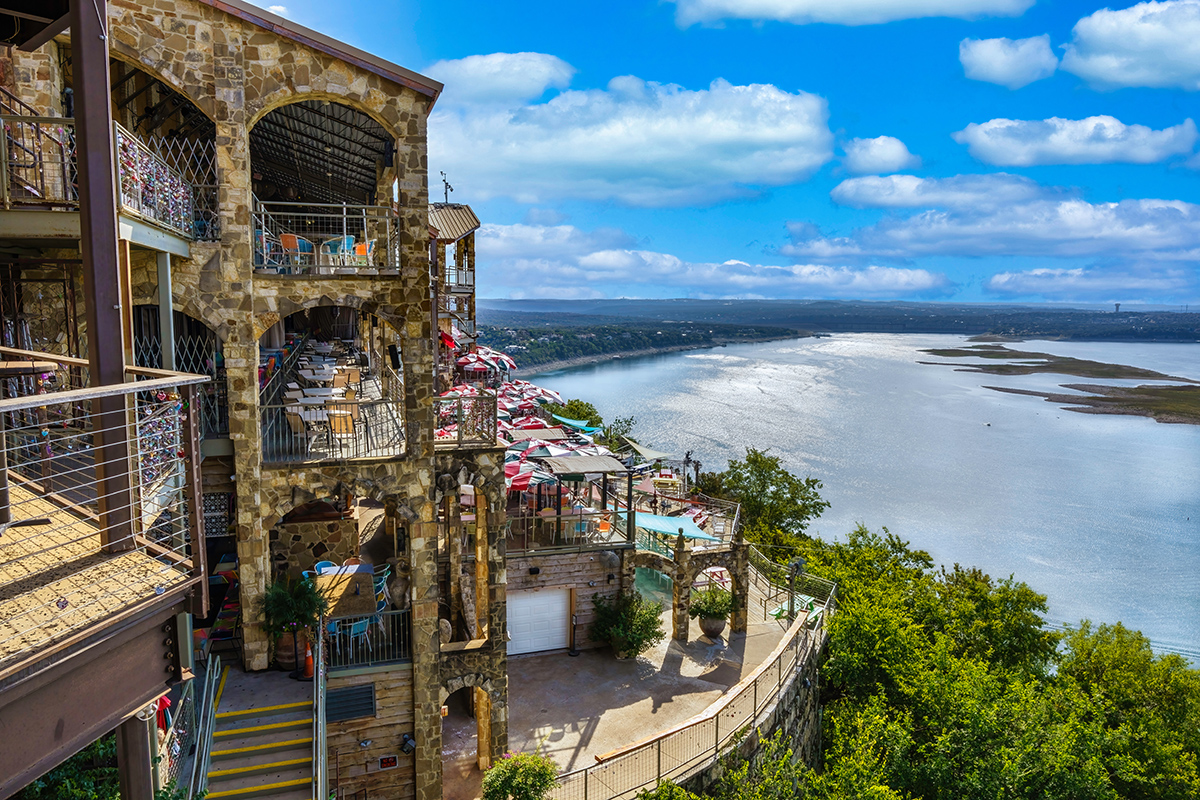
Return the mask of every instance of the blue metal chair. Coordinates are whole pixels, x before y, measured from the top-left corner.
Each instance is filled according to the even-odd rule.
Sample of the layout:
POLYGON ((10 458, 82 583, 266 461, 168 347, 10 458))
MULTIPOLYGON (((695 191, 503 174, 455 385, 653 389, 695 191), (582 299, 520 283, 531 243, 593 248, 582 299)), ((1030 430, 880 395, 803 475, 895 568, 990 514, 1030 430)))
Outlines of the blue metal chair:
POLYGON ((335 567, 337 566, 334 562, 325 560, 326 561, 320 561, 315 564, 314 569, 317 574, 321 574, 322 570, 327 567, 335 567))

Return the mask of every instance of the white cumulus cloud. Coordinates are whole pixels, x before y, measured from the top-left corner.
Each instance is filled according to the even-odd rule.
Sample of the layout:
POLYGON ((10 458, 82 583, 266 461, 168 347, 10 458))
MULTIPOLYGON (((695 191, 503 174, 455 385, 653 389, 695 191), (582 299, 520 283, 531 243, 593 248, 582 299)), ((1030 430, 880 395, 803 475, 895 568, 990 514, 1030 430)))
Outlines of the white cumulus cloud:
POLYGON ((289 8, 283 5, 271 5, 267 7, 268 11, 279 16, 286 17, 289 15, 289 8))
POLYGON ((917 168, 921 163, 920 158, 911 153, 902 141, 890 136, 880 136, 875 138, 855 138, 846 143, 844 147, 846 154, 842 162, 847 170, 854 174, 882 174, 917 168))
POLYGON ((1161 3, 1151 0, 1118 10, 1105 8, 1079 20, 1073 30, 1073 40, 1065 47, 1062 68, 1079 76, 1098 88, 1111 89, 1126 87, 1174 87, 1192 91, 1200 90, 1200 0, 1167 0, 1161 3))
POLYGON ((426 75, 445 84, 444 98, 446 102, 507 103, 536 99, 542 96, 548 88, 565 89, 569 84, 576 70, 569 64, 554 55, 532 52, 473 55, 462 59, 438 61, 425 70, 426 75))
POLYGON ((795 24, 827 23, 847 25, 879 24, 897 20, 933 17, 947 17, 969 19, 987 16, 1019 16, 1033 4, 1035 0, 674 0, 677 6, 676 19, 679 25, 685 27, 698 23, 716 23, 732 19, 785 22, 795 24))
POLYGON ((1052 193, 1031 179, 1003 173, 985 175, 961 175, 948 178, 921 178, 909 175, 871 176, 853 178, 843 181, 831 191, 831 198, 840 205, 857 208, 899 209, 916 208, 980 208, 986 206, 1009 205, 1043 198, 1052 193))
POLYGON ((1058 60, 1051 49, 1050 36, 1046 35, 1022 39, 995 38, 979 40, 967 38, 960 42, 959 57, 964 69, 965 76, 970 79, 998 84, 1015 90, 1035 81, 1050 77, 1058 67, 1058 60))
POLYGON ((1197 129, 1191 118, 1173 127, 1155 130, 1143 125, 1127 125, 1112 116, 1093 116, 1079 121, 1055 117, 1041 121, 1029 120, 994 119, 984 123, 973 123, 952 135, 956 142, 967 145, 972 156, 987 163, 1005 166, 1028 166, 1054 164, 1153 163, 1175 156, 1191 153, 1197 140, 1197 129))
POLYGON ((835 199, 847 205, 899 209, 924 209, 909 216, 892 215, 844 236, 822 236, 806 224, 791 226, 793 242, 780 250, 782 254, 801 260, 853 263, 877 259, 907 260, 931 256, 1020 256, 1070 258, 1109 258, 1141 263, 1184 263, 1200 258, 1200 205, 1175 200, 1143 199, 1090 203, 1065 190, 1040 187, 1013 176, 959 176, 949 179, 920 179, 914 184, 910 175, 878 179, 853 179, 835 188, 835 199))
POLYGON ((614 200, 637 206, 673 206, 714 203, 727 198, 756 195, 763 187, 782 186, 804 180, 832 157, 833 136, 829 129, 827 102, 810 92, 788 92, 770 84, 734 85, 719 79, 699 91, 623 76, 612 79, 605 89, 564 91, 544 102, 511 102, 503 107, 485 100, 439 107, 430 118, 430 167, 460 175, 460 188, 479 198, 506 196, 531 204, 559 198, 614 200))
POLYGON ((944 275, 926 270, 878 266, 854 267, 819 264, 762 265, 734 259, 720 263, 687 261, 674 255, 630 246, 631 237, 618 231, 585 232, 570 226, 490 225, 482 227, 478 243, 480 291, 490 297, 676 297, 684 294, 695 297, 868 297, 881 298, 946 296, 955 287, 944 275), (623 237, 626 244, 612 244, 623 237))
POLYGON ((1119 301, 1130 298, 1151 299, 1158 297, 1170 297, 1181 291, 1194 291, 1196 281, 1186 271, 1178 268, 1155 268, 1109 269, 1090 267, 1078 267, 1069 269, 1037 268, 1029 270, 1000 272, 990 277, 984 284, 986 291, 1011 298, 1045 298, 1068 301, 1119 301))

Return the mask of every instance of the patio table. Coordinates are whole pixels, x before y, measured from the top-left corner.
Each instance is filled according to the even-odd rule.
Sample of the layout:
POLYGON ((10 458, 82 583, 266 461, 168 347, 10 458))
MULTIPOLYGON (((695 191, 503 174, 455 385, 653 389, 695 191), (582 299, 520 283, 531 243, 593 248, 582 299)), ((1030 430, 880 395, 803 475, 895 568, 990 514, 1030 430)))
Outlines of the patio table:
POLYGON ((297 412, 306 423, 328 422, 328 412, 324 409, 313 408, 309 409, 303 408, 297 412))
POLYGON ((368 566, 368 572, 343 573, 339 572, 323 572, 315 577, 316 589, 329 601, 330 607, 327 616, 331 618, 354 616, 364 616, 376 613, 376 604, 373 577, 368 566))
POLYGON ((302 390, 305 396, 310 397, 323 398, 328 399, 338 395, 338 390, 331 387, 307 387, 302 390))

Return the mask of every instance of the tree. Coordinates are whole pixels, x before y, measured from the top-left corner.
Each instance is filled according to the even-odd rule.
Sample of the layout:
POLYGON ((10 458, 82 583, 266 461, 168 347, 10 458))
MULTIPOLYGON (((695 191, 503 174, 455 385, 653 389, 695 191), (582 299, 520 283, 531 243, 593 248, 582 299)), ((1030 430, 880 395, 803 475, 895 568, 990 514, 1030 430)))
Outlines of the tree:
POLYGON ((558 767, 549 757, 536 753, 509 753, 504 754, 495 764, 484 773, 482 784, 482 800, 543 800, 549 791, 557 786, 558 767))
POLYGON ((552 404, 546 407, 552 413, 565 418, 585 422, 592 427, 602 427, 604 423, 603 418, 592 403, 577 398, 569 399, 563 406, 552 404))
POLYGON ((743 522, 749 529, 768 530, 777 529, 793 535, 803 534, 810 520, 820 515, 830 505, 817 494, 822 485, 815 477, 800 478, 787 471, 782 465, 780 458, 754 448, 747 448, 744 460, 731 460, 721 482, 725 496, 740 502, 743 522))

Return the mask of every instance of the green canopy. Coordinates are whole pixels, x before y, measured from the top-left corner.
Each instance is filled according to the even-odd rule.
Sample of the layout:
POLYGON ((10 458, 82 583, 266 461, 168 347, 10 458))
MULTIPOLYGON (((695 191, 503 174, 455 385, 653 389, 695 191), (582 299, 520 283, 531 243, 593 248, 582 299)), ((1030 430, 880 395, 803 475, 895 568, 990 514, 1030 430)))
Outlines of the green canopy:
POLYGON ((716 542, 720 539, 702 531, 691 518, 684 516, 668 516, 656 515, 638 511, 635 516, 637 527, 641 528, 671 537, 675 537, 681 532, 686 539, 716 542))

